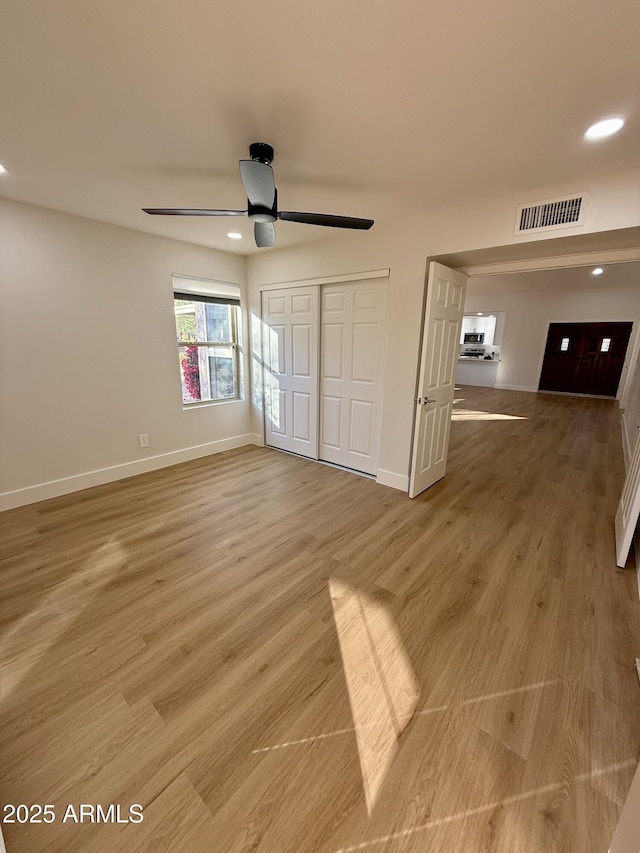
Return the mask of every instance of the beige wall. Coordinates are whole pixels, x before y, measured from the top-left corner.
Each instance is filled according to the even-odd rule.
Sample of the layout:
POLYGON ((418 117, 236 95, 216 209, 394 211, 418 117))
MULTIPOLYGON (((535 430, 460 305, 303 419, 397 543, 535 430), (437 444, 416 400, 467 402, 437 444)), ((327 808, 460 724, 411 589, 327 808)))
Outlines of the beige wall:
MULTIPOLYGON (((388 322, 379 481, 400 487, 406 487, 413 416, 413 405, 420 340, 420 329, 427 258, 497 246, 506 246, 541 239, 541 234, 526 238, 514 238, 513 233, 518 203, 560 196, 566 193, 589 191, 589 201, 584 227, 570 230, 573 235, 640 226, 640 170, 576 185, 551 188, 522 197, 502 200, 461 209, 455 209, 397 223, 377 223, 371 231, 345 234, 303 247, 263 253, 248 258, 247 277, 251 311, 258 316, 260 309, 260 286, 320 277, 333 276, 390 268, 388 322)), ((261 412, 256 404, 253 411, 253 433, 261 430, 261 412)), ((552 256, 554 239, 566 236, 564 231, 547 233, 552 256)))
POLYGON ((184 412, 182 407, 173 315, 171 273, 178 273, 244 283, 244 258, 36 207, 0 199, 0 509, 128 475, 248 440, 249 402, 231 402, 184 412), (143 450, 137 445, 139 433, 148 433, 151 446, 143 450))
MULTIPOLYGON (((588 189, 590 196, 585 225, 571 233, 587 233, 640 226, 640 169, 583 184, 542 190, 526 198, 506 199, 394 223, 379 222, 370 232, 351 233, 327 231, 328 239, 299 248, 261 252, 248 259, 36 207, 0 199, 0 508, 13 506, 255 440, 262 434, 259 387, 247 388, 247 400, 184 411, 181 403, 171 304, 171 273, 239 282, 243 287, 245 316, 255 320, 260 315, 260 285, 390 269, 389 303, 379 481, 406 489, 427 258, 495 246, 507 246, 541 239, 512 237, 517 204, 588 189), (136 440, 139 433, 149 433, 150 447, 141 451, 136 440)), ((553 254, 553 240, 564 232, 551 234, 549 254, 553 254)))

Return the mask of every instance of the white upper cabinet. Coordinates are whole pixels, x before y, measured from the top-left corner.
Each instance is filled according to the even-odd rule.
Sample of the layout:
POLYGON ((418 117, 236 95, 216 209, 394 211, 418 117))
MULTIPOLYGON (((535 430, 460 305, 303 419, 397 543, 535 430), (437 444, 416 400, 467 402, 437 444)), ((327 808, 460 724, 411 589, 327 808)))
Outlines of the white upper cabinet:
POLYGON ((494 342, 494 336, 496 324, 496 316, 490 316, 464 315, 462 322, 460 344, 464 344, 464 335, 467 333, 484 333, 484 337, 483 346, 492 346, 494 342))

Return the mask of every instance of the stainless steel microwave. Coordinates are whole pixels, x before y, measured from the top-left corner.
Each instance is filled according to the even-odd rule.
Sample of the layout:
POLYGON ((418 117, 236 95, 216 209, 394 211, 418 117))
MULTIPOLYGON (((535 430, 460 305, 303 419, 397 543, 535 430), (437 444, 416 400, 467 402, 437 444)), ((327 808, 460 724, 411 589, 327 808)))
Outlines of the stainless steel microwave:
POLYGON ((475 332, 471 333, 464 333, 464 344, 469 344, 473 343, 482 344, 484 343, 484 333, 478 333, 475 332))

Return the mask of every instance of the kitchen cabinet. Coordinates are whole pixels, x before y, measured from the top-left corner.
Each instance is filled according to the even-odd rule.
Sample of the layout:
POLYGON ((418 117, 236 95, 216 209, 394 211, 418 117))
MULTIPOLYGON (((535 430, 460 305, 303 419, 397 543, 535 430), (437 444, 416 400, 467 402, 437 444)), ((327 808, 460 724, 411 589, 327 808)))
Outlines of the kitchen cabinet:
POLYGON ((498 368, 499 364, 497 360, 469 359, 459 359, 457 365, 455 380, 457 384, 491 387, 495 387, 498 368))
POLYGON ((486 346, 492 346, 494 342, 494 336, 496 324, 496 317, 471 315, 467 315, 463 317, 461 328, 461 334, 460 343, 464 344, 464 335, 467 333, 482 333, 485 335, 483 344, 486 346))
POLYGON ((460 332, 460 343, 463 344, 465 334, 472 332, 482 332, 484 335, 484 346, 492 346, 494 336, 496 329, 496 318, 488 316, 479 317, 474 314, 467 314, 462 319, 462 326, 460 332))

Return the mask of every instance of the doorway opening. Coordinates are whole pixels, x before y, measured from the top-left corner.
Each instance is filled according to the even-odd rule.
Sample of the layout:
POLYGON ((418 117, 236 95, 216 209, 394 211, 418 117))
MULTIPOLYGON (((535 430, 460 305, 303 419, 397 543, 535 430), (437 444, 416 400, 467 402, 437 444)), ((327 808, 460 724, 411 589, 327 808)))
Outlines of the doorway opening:
MULTIPOLYGON (((640 248, 622 248, 615 242, 625 238, 615 233, 595 238, 585 234, 583 240, 564 238, 554 241, 556 246, 584 250, 579 254, 549 257, 549 245, 512 246, 477 252, 427 258, 427 271, 434 262, 469 277, 463 309, 466 315, 502 312, 506 321, 495 379, 491 382, 471 382, 503 389, 536 392, 541 389, 540 381, 548 331, 551 322, 580 320, 592 327, 590 332, 600 332, 595 326, 598 322, 621 323, 625 329, 626 341, 614 343, 619 326, 601 335, 598 343, 589 341, 585 344, 584 365, 580 365, 581 387, 590 391, 570 392, 595 394, 604 387, 605 396, 617 397, 624 408, 640 351, 640 302, 638 298, 637 282, 640 275, 640 248), (592 274, 595 265, 605 268, 602 280, 592 274), (621 361, 619 374, 614 364, 621 361)), ((415 412, 409 487, 416 473, 415 449, 418 418, 415 412)), ((420 365, 424 357, 427 327, 425 320, 429 287, 425 295, 420 365)), ((418 406, 424 398, 420 366, 417 385, 416 402, 418 406)), ((463 384, 458 370, 467 368, 466 360, 459 358, 455 382, 463 384)), ((474 365, 478 371, 483 359, 474 365)))

